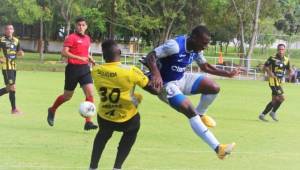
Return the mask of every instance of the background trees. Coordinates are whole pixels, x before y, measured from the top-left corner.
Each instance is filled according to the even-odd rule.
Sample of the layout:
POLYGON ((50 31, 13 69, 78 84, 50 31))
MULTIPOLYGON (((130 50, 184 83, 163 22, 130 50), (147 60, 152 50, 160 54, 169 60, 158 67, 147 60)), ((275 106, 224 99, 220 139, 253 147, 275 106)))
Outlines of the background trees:
MULTIPOLYGON (((227 48, 230 42, 234 42, 238 53, 241 58, 251 58, 253 54, 253 50, 256 44, 260 44, 262 48, 262 52, 274 42, 276 38, 273 34, 280 34, 287 35, 291 41, 300 31, 300 0, 275 0, 271 1, 263 0, 212 0, 208 1, 202 0, 184 0, 175 2, 171 0, 76 0, 1 0, 5 5, 0 6, 0 23, 12 22, 21 25, 22 29, 18 29, 18 34, 28 38, 36 39, 40 41, 40 55, 42 61, 43 42, 49 40, 64 39, 60 35, 66 36, 73 31, 73 21, 78 16, 83 16, 87 18, 89 26, 89 33, 94 41, 100 41, 104 39, 111 38, 121 41, 128 42, 133 41, 140 44, 155 46, 163 42, 170 37, 180 34, 187 34, 194 26, 205 23, 212 33, 212 44, 219 46, 221 50, 227 52, 227 48)), ((249 68, 250 63, 242 63, 249 68)))

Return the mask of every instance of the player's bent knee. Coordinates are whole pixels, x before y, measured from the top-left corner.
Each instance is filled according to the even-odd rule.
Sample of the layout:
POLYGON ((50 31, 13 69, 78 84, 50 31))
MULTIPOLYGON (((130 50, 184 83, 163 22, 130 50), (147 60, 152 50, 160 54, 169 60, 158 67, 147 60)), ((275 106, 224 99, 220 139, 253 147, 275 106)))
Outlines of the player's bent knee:
POLYGON ((220 86, 217 84, 215 82, 212 86, 212 91, 215 95, 216 94, 220 92, 220 86))

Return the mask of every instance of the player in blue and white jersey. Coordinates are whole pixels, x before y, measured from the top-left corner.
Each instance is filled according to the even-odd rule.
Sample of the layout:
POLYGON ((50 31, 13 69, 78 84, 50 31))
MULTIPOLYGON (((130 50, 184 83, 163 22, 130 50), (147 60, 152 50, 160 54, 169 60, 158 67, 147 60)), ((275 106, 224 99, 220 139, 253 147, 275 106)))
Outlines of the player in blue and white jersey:
POLYGON ((188 36, 183 35, 169 40, 149 53, 146 58, 142 62, 149 67, 151 75, 151 83, 156 88, 161 89, 161 93, 159 94, 159 98, 170 105, 171 107, 184 114, 189 120, 191 126, 195 133, 205 141, 211 148, 215 150, 219 158, 223 159, 226 155, 230 153, 235 145, 235 143, 227 144, 220 144, 213 134, 209 131, 207 127, 214 127, 216 124, 214 120, 205 114, 209 105, 213 102, 220 90, 220 87, 212 80, 200 74, 188 73, 185 72, 187 67, 195 60, 202 71, 210 74, 227 77, 233 77, 241 72, 238 68, 230 72, 216 68, 207 62, 203 54, 203 50, 208 47, 210 40, 210 34, 206 27, 202 26, 198 26, 193 29, 191 34, 188 36), (193 95, 195 94, 202 94, 200 102, 195 109, 191 102, 185 95, 193 95))

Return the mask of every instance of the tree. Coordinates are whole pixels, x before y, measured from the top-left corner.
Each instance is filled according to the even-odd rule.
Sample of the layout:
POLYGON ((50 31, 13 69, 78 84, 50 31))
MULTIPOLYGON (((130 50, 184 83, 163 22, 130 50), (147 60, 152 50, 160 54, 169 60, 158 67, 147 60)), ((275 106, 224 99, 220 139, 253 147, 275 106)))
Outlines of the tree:
POLYGON ((247 51, 247 55, 246 59, 247 57, 246 64, 247 70, 249 70, 251 64, 250 62, 251 56, 252 58, 253 51, 255 47, 257 34, 258 32, 258 25, 259 17, 261 6, 261 0, 257 0, 255 14, 255 16, 253 20, 253 26, 251 40, 248 52, 247 51))
POLYGON ((63 18, 66 24, 66 31, 67 35, 69 35, 71 27, 71 21, 74 16, 74 13, 79 14, 80 12, 80 5, 78 1, 74 0, 55 0, 56 4, 59 9, 61 17, 63 18))
POLYGON ((98 39, 99 40, 101 36, 101 33, 105 32, 105 28, 104 13, 99 11, 97 8, 87 8, 83 10, 82 16, 87 20, 88 24, 88 31, 91 36, 94 40, 98 39))
POLYGON ((16 11, 18 19, 21 23, 26 24, 33 24, 38 21, 40 21, 40 37, 38 46, 38 50, 40 53, 40 59, 42 62, 44 58, 43 55, 43 21, 47 21, 51 19, 52 17, 51 12, 48 7, 47 9, 47 4, 46 0, 38 0, 40 1, 32 0, 21 1, 17 0, 8 0, 8 3, 13 6, 16 11))

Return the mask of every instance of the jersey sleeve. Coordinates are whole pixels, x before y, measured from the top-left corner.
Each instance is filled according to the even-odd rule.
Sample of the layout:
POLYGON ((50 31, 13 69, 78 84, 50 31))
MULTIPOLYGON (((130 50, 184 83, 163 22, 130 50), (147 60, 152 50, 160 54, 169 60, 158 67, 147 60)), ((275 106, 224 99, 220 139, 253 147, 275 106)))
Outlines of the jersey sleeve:
POLYGON ((19 40, 16 47, 16 51, 21 51, 22 50, 20 45, 20 41, 19 40))
POLYGON ((267 58, 269 59, 264 63, 264 66, 268 67, 269 66, 272 64, 272 57, 267 58))
POLYGON ((286 66, 286 69, 290 70, 291 68, 289 59, 286 66))
POLYGON ((149 80, 147 76, 143 74, 143 72, 141 70, 134 66, 132 66, 132 70, 131 79, 132 80, 134 84, 136 84, 141 87, 143 88, 144 87, 148 84, 149 80))
POLYGON ((202 51, 198 53, 198 56, 195 60, 197 63, 199 65, 207 63, 207 61, 205 57, 204 56, 204 52, 202 51))
POLYGON ((67 36, 64 42, 64 45, 62 46, 67 47, 72 47, 74 43, 74 40, 70 34, 69 36, 67 36))
POLYGON ((172 39, 171 39, 167 41, 163 44, 154 49, 155 52, 157 57, 159 58, 163 58, 174 54, 179 53, 179 47, 176 41, 172 39))

